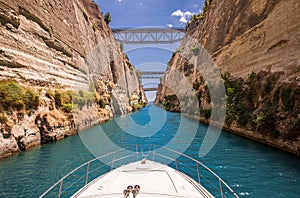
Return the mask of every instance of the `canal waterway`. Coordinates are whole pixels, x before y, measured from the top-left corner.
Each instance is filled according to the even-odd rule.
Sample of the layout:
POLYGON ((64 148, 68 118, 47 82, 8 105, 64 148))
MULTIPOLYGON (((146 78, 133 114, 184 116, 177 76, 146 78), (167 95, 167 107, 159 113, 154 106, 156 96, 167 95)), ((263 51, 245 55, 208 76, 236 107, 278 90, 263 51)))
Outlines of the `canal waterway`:
POLYGON ((167 112, 160 108, 152 105, 150 105, 137 112, 119 117, 101 125, 89 129, 79 134, 51 144, 41 146, 0 161, 0 197, 37 197, 60 178, 79 165, 91 159, 96 155, 109 151, 114 145, 123 148, 129 145, 142 144, 154 144, 164 146, 169 144, 174 149, 180 150, 202 162, 212 169, 220 176, 238 193, 240 197, 286 197, 297 198, 300 194, 300 160, 295 156, 226 132, 222 132, 216 143, 209 153, 203 157, 199 157, 199 150, 208 126, 182 116, 178 113, 167 112))

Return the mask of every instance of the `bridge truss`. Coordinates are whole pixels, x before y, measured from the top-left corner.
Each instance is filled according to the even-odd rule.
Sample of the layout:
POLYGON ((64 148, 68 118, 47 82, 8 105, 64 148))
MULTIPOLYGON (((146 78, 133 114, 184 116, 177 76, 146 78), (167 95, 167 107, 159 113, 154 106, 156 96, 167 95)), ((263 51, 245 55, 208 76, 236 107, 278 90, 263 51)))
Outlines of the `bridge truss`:
MULTIPOLYGON (((144 28, 112 28, 113 33, 116 40, 121 43, 126 44, 170 44, 179 42, 184 39, 185 33, 185 29, 183 28, 160 28, 146 27, 144 28)), ((141 71, 141 79, 160 79, 164 76, 164 72, 162 71, 141 71)), ((144 91, 157 91, 158 87, 144 87, 144 91)))
POLYGON ((163 77, 164 73, 163 71, 141 71, 141 79, 159 79, 163 77))
POLYGON ((185 34, 185 32, 184 28, 150 28, 146 27, 148 28, 139 28, 135 29, 123 28, 114 28, 112 29, 115 39, 120 42, 126 44, 166 44, 175 43, 180 41, 184 38, 185 34))
MULTIPOLYGON (((141 79, 160 79, 164 76, 165 72, 161 71, 142 71, 141 73, 140 71, 141 77, 141 79)), ((158 89, 158 87, 145 87, 143 88, 145 92, 150 91, 157 91, 158 89)))

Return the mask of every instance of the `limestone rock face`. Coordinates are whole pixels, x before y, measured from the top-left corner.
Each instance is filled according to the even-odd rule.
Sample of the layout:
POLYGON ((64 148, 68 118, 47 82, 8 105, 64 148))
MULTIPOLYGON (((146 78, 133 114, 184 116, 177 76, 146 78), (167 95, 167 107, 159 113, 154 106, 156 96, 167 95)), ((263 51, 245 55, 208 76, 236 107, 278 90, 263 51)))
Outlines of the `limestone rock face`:
MULTIPOLYGON (((218 95, 221 91, 220 86, 211 86, 216 79, 212 74, 211 78, 206 78, 208 73, 218 74, 224 82, 223 89, 226 94, 218 96, 220 100, 226 100, 226 118, 224 128, 232 132, 299 155, 300 147, 300 135, 299 131, 300 115, 299 107, 300 89, 300 71, 299 58, 300 50, 299 46, 300 40, 300 21, 299 2, 295 0, 280 0, 226 1, 212 0, 205 14, 194 18, 187 27, 186 36, 180 46, 174 54, 168 65, 166 73, 158 90, 156 102, 161 104, 170 111, 182 111, 182 107, 191 106, 183 99, 173 97, 179 93, 173 90, 181 84, 171 79, 175 71, 181 73, 189 82, 197 98, 200 114, 197 118, 208 124, 211 120, 211 114, 213 110, 217 111, 221 109, 211 96, 212 93, 218 95), (213 60, 217 68, 209 67, 214 64, 209 59, 213 60), (196 56, 198 63, 192 59, 196 56), (209 56, 203 56, 207 52, 209 56)), ((194 117, 193 111, 184 113, 194 117)))
POLYGON ((197 39, 202 45, 213 57, 216 63, 224 74, 225 70, 238 77, 245 77, 253 71, 258 72, 264 69, 270 68, 272 72, 279 71, 284 71, 293 81, 299 74, 299 33, 300 25, 299 21, 300 17, 298 1, 294 0, 283 1, 285 0, 241 1, 238 0, 234 1, 212 1, 210 8, 203 20, 196 21, 190 24, 187 30, 188 36, 197 39))
MULTIPOLYGON (((104 20, 101 12, 96 4, 91 0, 44 0, 40 1, 24 0, 0 0, 0 80, 12 80, 16 81, 26 88, 38 91, 41 103, 38 109, 31 112, 31 116, 20 119, 15 115, 19 112, 4 112, 0 104, 0 114, 8 115, 8 124, 2 126, 0 132, 3 136, 2 140, 3 144, 8 145, 7 140, 15 139, 21 150, 24 150, 40 143, 45 143, 58 140, 75 133, 79 130, 110 119, 116 112, 128 113, 133 105, 141 101, 131 100, 144 94, 134 69, 126 56, 121 50, 114 38, 112 32, 104 20), (73 116, 54 106, 55 98, 46 94, 48 90, 72 91, 87 90, 95 90, 102 103, 100 109, 98 102, 82 106, 73 116)), ((144 97, 141 102, 147 102, 144 97)))
POLYGON ((19 147, 18 146, 17 142, 13 136, 11 136, 7 138, 3 138, 2 134, 0 134, 0 158, 3 158, 14 154, 20 151, 19 147))
POLYGON ((11 132, 13 136, 16 140, 20 150, 25 150, 35 146, 40 145, 40 133, 39 129, 35 126, 33 126, 30 128, 25 128, 25 130, 22 126, 18 125, 14 125, 11 132))

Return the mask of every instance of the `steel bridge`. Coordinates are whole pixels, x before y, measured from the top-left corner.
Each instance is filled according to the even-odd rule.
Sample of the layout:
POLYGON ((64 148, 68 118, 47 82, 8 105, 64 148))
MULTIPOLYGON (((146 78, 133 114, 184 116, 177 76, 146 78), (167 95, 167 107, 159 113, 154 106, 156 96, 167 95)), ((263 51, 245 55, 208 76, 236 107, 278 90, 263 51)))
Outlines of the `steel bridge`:
MULTIPOLYGON (((164 71, 142 71, 140 72, 141 76, 141 79, 158 79, 162 78, 165 73, 164 71)), ((156 87, 145 87, 143 88, 145 92, 148 91, 156 91, 159 89, 156 87)))
MULTIPOLYGON (((185 34, 185 29, 183 28, 166 28, 148 27, 145 27, 141 28, 112 28, 112 31, 116 40, 121 43, 126 44, 170 44, 179 42, 184 38, 185 34)), ((141 71, 141 79, 159 79, 163 77, 164 73, 163 71, 141 71)), ((157 87, 152 87, 150 88, 144 87, 144 91, 157 91, 157 87)))
POLYGON ((143 88, 144 92, 151 91, 157 91, 159 89, 157 87, 153 87, 151 88, 143 88))
POLYGON ((127 28, 112 28, 113 33, 116 40, 122 43, 127 44, 166 44, 175 43, 180 41, 184 38, 185 34, 185 29, 183 28, 162 28, 146 27, 144 28, 133 28, 135 29, 127 28))
POLYGON ((140 72, 141 76, 141 79, 158 79, 162 78, 165 72, 163 71, 142 71, 140 72))

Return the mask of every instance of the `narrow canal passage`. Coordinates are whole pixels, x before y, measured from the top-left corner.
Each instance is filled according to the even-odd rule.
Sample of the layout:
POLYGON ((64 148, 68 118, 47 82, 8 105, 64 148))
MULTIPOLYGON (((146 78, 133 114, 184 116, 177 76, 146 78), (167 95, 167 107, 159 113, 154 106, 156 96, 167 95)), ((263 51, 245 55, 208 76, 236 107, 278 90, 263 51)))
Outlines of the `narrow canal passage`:
POLYGON ((111 148, 111 141, 120 147, 137 144, 149 144, 166 145, 172 141, 177 149, 188 148, 185 153, 199 160, 207 165, 223 178, 241 197, 299 197, 300 160, 295 156, 234 135, 223 131, 217 142, 211 151, 203 158, 198 157, 199 148, 207 130, 207 126, 190 119, 184 118, 177 113, 165 112, 163 109, 150 105, 138 112, 120 117, 101 125, 90 129, 80 134, 55 143, 35 148, 29 151, 20 153, 15 156, 0 161, 0 197, 37 197, 61 177, 82 163, 95 157, 88 151, 92 149, 97 150, 101 153, 111 148), (195 138, 190 132, 196 124, 197 128, 195 138), (146 133, 152 133, 151 130, 160 130, 148 138, 146 133), (95 138, 95 137, 106 137, 109 141, 95 138), (186 131, 177 135, 179 129, 186 131), (87 145, 86 140, 90 140, 91 145, 87 145), (133 135, 142 133, 139 137, 133 135), (124 130, 132 132, 126 134, 124 130), (181 126, 184 119, 184 126, 181 126))

